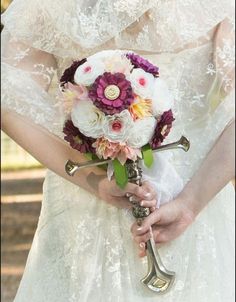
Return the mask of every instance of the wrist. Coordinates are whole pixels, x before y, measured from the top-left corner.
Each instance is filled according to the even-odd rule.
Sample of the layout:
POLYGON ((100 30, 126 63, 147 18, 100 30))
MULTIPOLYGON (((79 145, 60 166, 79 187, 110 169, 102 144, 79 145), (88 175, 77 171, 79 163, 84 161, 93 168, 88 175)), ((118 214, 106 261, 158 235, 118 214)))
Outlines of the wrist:
POLYGON ((194 220, 198 214, 199 214, 202 209, 201 204, 198 199, 197 194, 193 193, 195 192, 186 187, 178 196, 177 198, 178 202, 182 205, 190 217, 194 220))

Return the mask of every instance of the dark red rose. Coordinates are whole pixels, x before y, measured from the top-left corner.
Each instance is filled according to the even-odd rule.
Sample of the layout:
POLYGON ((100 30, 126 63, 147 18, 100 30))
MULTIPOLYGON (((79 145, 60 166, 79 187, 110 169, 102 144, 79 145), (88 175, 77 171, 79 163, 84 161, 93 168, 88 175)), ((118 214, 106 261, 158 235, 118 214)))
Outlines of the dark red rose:
POLYGON ((67 135, 64 138, 66 141, 70 143, 70 145, 72 148, 77 150, 82 153, 91 153, 95 154, 95 148, 91 146, 95 141, 95 139, 87 137, 82 134, 77 127, 74 126, 72 121, 71 120, 67 120, 63 129, 63 133, 67 135))
POLYGON ((88 60, 86 58, 79 61, 74 61, 72 65, 64 71, 64 72, 61 78, 60 77, 60 82, 62 87, 67 83, 69 82, 74 84, 74 75, 78 67, 83 64, 88 60))
POLYGON ((168 135, 172 127, 172 125, 175 119, 174 119, 173 115, 172 110, 170 110, 165 112, 161 115, 161 116, 157 124, 154 135, 150 143, 152 149, 155 149, 161 145, 161 144, 168 135))

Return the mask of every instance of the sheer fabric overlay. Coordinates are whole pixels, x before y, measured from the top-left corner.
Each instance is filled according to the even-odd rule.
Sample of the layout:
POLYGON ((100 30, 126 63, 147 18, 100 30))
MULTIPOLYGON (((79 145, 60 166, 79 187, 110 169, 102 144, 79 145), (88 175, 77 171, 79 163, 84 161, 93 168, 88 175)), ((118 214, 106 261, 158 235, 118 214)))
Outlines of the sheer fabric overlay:
MULTIPOLYGON (((189 180, 224 129, 232 121, 234 114, 234 28, 231 1, 160 0, 156 1, 103 0, 93 1, 74 0, 64 1, 15 0, 1 19, 5 26, 2 35, 2 97, 4 109, 13 110, 45 128, 52 133, 62 138, 62 127, 64 118, 61 101, 58 91, 58 80, 64 69, 76 59, 81 59, 104 49, 128 49, 139 53, 160 67, 160 75, 166 80, 175 99, 174 111, 176 119, 167 143, 178 139, 183 134, 191 140, 190 152, 175 151, 156 156, 156 164, 150 169, 144 169, 144 178, 151 181, 161 196, 159 203, 169 202, 189 180), (181 179, 178 189, 173 189, 169 176, 181 179)), ((130 213, 108 206, 101 200, 49 171, 44 184, 44 196, 39 222, 22 281, 14 302, 25 302, 31 297, 32 302, 56 301, 135 302, 147 301, 180 302, 229 302, 233 301, 233 224, 233 189, 229 184, 197 218, 193 225, 181 236, 170 244, 158 247, 165 266, 177 273, 175 285, 169 293, 158 298, 141 286, 139 280, 146 274, 147 262, 137 257, 137 248, 133 242, 129 231, 133 220, 130 213)))

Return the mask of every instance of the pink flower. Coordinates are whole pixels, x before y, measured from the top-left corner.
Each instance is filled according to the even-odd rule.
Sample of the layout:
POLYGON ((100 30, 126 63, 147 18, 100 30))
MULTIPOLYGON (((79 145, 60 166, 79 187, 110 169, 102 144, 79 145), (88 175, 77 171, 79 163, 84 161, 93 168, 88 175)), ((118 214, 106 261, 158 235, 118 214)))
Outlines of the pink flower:
POLYGON ((110 158, 111 159, 115 159, 117 156, 119 152, 120 144, 118 143, 111 142, 103 137, 98 139, 94 142, 93 146, 96 150, 96 153, 98 157, 102 159, 106 159, 110 158))
POLYGON ((140 150, 141 149, 136 149, 128 147, 130 146, 125 145, 120 145, 120 150, 117 156, 117 158, 123 166, 127 160, 128 159, 129 159, 133 161, 137 160, 138 156, 140 158, 142 158, 142 154, 140 150))
POLYGON ((66 83, 64 87, 65 89, 64 93, 66 94, 68 92, 73 96, 73 100, 88 100, 88 91, 86 87, 82 85, 75 85, 69 82, 67 83, 66 83))
POLYGON ((96 148, 96 153, 99 158, 106 159, 118 159, 123 165, 128 160, 126 159, 134 160, 138 159, 136 158, 138 157, 142 157, 141 151, 138 149, 134 149, 129 147, 125 144, 123 144, 111 142, 105 138, 100 138, 96 140, 96 141, 93 145, 94 148, 96 148))
POLYGON ((70 114, 71 110, 72 112, 73 103, 79 100, 88 100, 88 92, 87 88, 81 85, 75 85, 69 82, 64 84, 64 88, 62 92, 63 102, 63 108, 65 112, 65 113, 70 114))
POLYGON ((105 113, 111 115, 117 113, 119 113, 130 106, 134 99, 133 91, 132 90, 131 83, 126 79, 124 74, 118 73, 113 74, 106 72, 97 78, 90 91, 89 96, 96 106, 100 109, 105 113))

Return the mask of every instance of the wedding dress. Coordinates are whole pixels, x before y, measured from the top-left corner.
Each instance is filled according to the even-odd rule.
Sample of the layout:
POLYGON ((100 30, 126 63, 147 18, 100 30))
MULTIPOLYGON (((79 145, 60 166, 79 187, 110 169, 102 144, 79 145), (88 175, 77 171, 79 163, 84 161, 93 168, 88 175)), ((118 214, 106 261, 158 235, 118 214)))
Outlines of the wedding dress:
MULTIPOLYGON (((234 113, 233 79, 234 55, 232 1, 212 0, 96 0, 14 0, 10 7, 3 15, 2 22, 5 26, 2 35, 2 94, 3 106, 9 110, 13 110, 45 128, 62 139, 63 114, 57 93, 58 87, 57 79, 74 60, 83 58, 105 49, 123 49, 132 50, 146 57, 160 68, 161 77, 166 80, 175 99, 174 109, 176 120, 166 143, 177 140, 183 134, 191 140, 191 148, 188 153, 172 150, 162 155, 174 169, 184 185, 187 183, 226 126, 232 121, 234 113)), ((234 302, 234 188, 229 183, 197 217, 195 222, 177 239, 160 247, 159 252, 166 267, 176 272, 176 280, 172 289, 167 294, 159 296, 143 287, 139 280, 147 273, 147 260, 138 258, 138 249, 131 236, 130 228, 134 220, 129 212, 108 205, 83 189, 48 171, 43 188, 44 195, 38 225, 21 282, 14 302, 155 302, 234 302)), ((158 194, 163 196, 161 203, 168 201, 178 193, 158 165, 143 174, 157 185, 158 194)), ((157 162, 162 158, 157 155, 157 162)))

